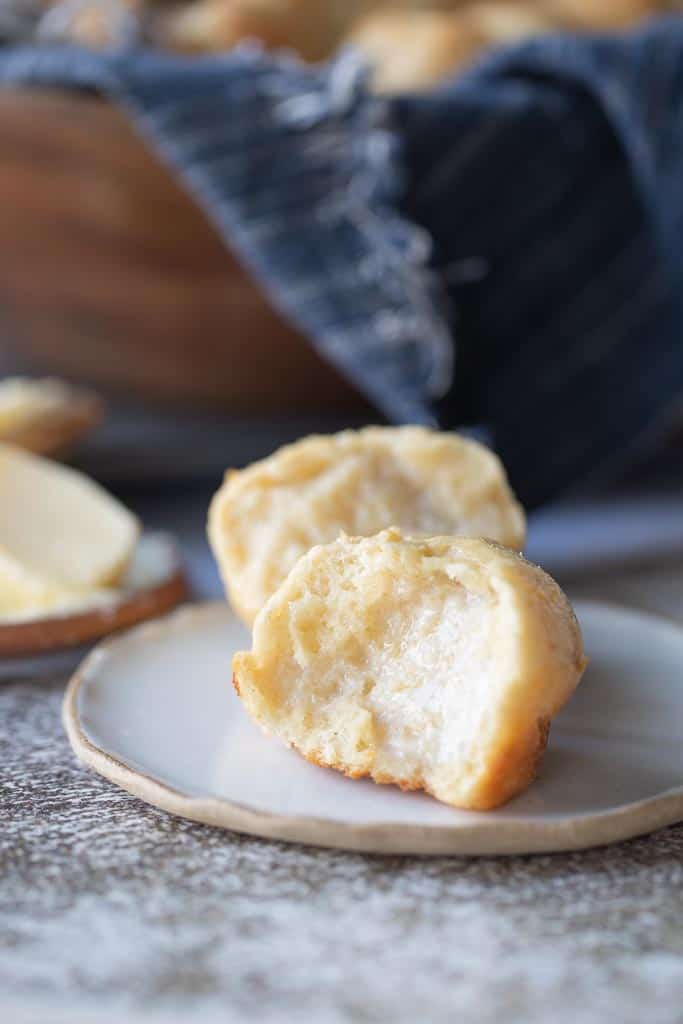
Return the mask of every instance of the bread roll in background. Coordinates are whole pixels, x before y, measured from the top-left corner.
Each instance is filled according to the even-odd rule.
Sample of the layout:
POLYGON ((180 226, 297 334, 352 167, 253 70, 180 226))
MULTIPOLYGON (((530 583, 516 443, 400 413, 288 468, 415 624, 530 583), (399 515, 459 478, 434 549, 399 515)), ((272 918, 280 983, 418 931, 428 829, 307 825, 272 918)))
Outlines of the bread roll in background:
POLYGON ((663 12, 682 9, 681 0, 539 0, 538 6, 557 19, 568 28, 577 27, 585 30, 602 31, 628 28, 644 18, 659 11, 663 12))
POLYGON ((456 10, 412 10, 380 8, 356 22, 345 41, 360 50, 367 58, 372 68, 372 83, 375 90, 384 93, 428 89, 472 63, 480 53, 492 46, 511 43, 557 29, 558 23, 533 4, 508 3, 504 2, 467 4, 456 10))
POLYGON ((99 424, 104 416, 104 402, 93 392, 73 387, 61 380, 45 378, 6 377, 0 381, 0 442, 9 443, 41 455, 62 455, 99 424))
POLYGON ((37 23, 36 32, 38 39, 49 43, 69 41, 94 50, 132 46, 142 38, 147 12, 146 0, 46 0, 44 13, 37 23))
POLYGON ((291 51, 307 62, 325 61, 346 43, 356 46, 369 59, 375 88, 382 93, 426 89, 463 69, 488 49, 553 31, 610 31, 627 29, 653 13, 682 10, 681 0, 184 0, 44 0, 45 14, 37 19, 37 37, 52 41, 69 40, 97 49, 133 45, 141 41, 187 53, 224 52, 247 40, 256 40, 267 49, 291 51))
POLYGON ((328 545, 315 547, 301 559, 255 619, 252 652, 239 652, 233 660, 234 684, 248 711, 266 732, 276 735, 311 761, 355 777, 369 776, 377 782, 424 790, 444 802, 460 808, 485 810, 501 805, 527 787, 536 774, 552 720, 576 688, 585 665, 580 630, 567 598, 549 576, 510 550, 483 540, 446 537, 407 539, 394 529, 370 538, 341 538, 328 545))
POLYGON ((367 5, 366 0, 289 0, 196 0, 191 3, 176 7, 161 21, 158 32, 161 42, 186 51, 213 52, 228 49, 248 39, 256 40, 269 50, 285 49, 293 51, 305 61, 316 62, 329 58, 342 41, 349 25, 367 5))
POLYGON ((395 525, 412 534, 456 534, 487 537, 521 550, 525 539, 525 516, 516 500, 497 456, 483 445, 455 434, 413 427, 373 427, 326 436, 312 436, 281 449, 241 471, 228 472, 211 505, 207 532, 233 609, 249 624, 300 557, 314 545, 333 541, 342 532, 368 536, 395 525))
POLYGON ((426 88, 441 81, 469 61, 480 45, 477 33, 464 16, 445 11, 384 10, 380 9, 358 20, 352 27, 345 42, 359 50, 368 61, 372 69, 372 85, 377 92, 390 93, 426 88))
POLYGON ((467 0, 339 0, 198 0, 173 9, 161 21, 157 34, 162 45, 186 51, 218 51, 232 47, 246 39, 257 39, 268 49, 290 49, 309 62, 327 59, 344 43, 357 47, 367 58, 373 70, 373 84, 380 93, 426 89, 463 69, 488 49, 550 32, 623 30, 655 12, 681 9, 676 0, 467 0))

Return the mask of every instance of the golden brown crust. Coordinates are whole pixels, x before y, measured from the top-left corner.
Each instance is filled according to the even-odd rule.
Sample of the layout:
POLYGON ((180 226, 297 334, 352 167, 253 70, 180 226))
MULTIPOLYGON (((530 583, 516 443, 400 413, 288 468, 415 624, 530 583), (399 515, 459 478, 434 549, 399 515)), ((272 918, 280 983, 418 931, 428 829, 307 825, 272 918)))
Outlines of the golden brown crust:
MULTIPOLYGON (((490 766, 468 804, 468 810, 487 811, 503 805, 524 790, 536 779, 549 738, 551 722, 549 718, 539 718, 534 729, 517 743, 500 752, 490 766)), ((306 750, 290 742, 290 747, 311 764, 322 768, 335 770, 347 777, 356 780, 367 778, 380 785, 393 785, 406 792, 422 791, 438 799, 426 780, 421 775, 410 778, 398 778, 369 768, 362 769, 337 761, 326 759, 320 750, 306 750)), ((232 682, 236 693, 241 696, 239 680, 233 673, 232 682)))
POLYGON ((485 776, 479 783, 469 805, 472 810, 486 811, 502 805, 527 788, 536 778, 547 744, 550 728, 550 719, 539 719, 536 727, 514 744, 502 750, 492 761, 485 776))
MULTIPOLYGON (((530 785, 536 777, 547 745, 551 725, 550 720, 539 719, 536 732, 529 741, 522 742, 518 748, 504 751, 491 766, 488 775, 478 788, 467 809, 486 811, 503 805, 530 785)), ((422 791, 436 797, 424 778, 416 776, 409 779, 402 779, 368 769, 358 769, 342 763, 326 760, 319 750, 304 751, 292 743, 290 747, 310 763, 319 767, 336 770, 347 777, 355 780, 367 778, 380 785, 393 785, 406 792, 422 791)), ((233 685, 239 695, 239 684, 233 676, 233 685)))
MULTIPOLYGON (((423 779, 399 779, 380 773, 375 773, 370 769, 360 769, 338 761, 328 761, 319 750, 305 751, 293 743, 289 746, 310 763, 322 768, 335 770, 349 778, 356 780, 369 778, 377 784, 386 785, 395 785, 403 791, 415 791, 422 790, 427 791, 423 779)), ((237 692, 240 692, 236 685, 237 692)))
MULTIPOLYGON (((477 788, 468 805, 468 810, 487 811, 503 805, 527 788, 537 777, 549 737, 551 723, 549 719, 539 718, 535 732, 515 746, 501 753, 491 765, 485 778, 477 788)), ((410 778, 399 778, 369 769, 360 769, 340 762, 327 760, 319 750, 304 750, 292 742, 289 747, 316 767, 334 770, 353 780, 367 778, 379 785, 393 785, 405 792, 421 791, 439 799, 422 776, 410 778)), ((234 674, 232 680, 235 691, 241 696, 238 678, 234 674)))

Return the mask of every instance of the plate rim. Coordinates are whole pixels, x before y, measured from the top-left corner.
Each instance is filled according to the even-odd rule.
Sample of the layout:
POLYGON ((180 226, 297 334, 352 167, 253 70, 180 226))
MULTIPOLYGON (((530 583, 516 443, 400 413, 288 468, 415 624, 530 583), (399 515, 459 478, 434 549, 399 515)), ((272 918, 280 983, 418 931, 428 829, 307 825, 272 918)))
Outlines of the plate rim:
MULTIPOLYGON (((109 649, 183 624, 183 620, 202 617, 209 612, 230 610, 223 600, 187 603, 160 618, 136 626, 98 644, 86 657, 69 680, 62 705, 62 722, 75 756, 99 774, 141 800, 174 816, 256 837, 357 852, 397 855, 465 856, 518 855, 567 852, 599 847, 641 836, 683 820, 683 784, 650 797, 600 812, 581 814, 563 821, 518 822, 474 819, 471 824, 423 825, 388 821, 353 824, 340 819, 276 813, 259 810, 237 801, 213 797, 191 796, 148 773, 133 767, 96 744, 85 733, 77 708, 80 690, 109 649)), ((675 630, 683 641, 683 625, 672 618, 607 601, 590 599, 573 602, 576 611, 594 608, 646 619, 675 630)))

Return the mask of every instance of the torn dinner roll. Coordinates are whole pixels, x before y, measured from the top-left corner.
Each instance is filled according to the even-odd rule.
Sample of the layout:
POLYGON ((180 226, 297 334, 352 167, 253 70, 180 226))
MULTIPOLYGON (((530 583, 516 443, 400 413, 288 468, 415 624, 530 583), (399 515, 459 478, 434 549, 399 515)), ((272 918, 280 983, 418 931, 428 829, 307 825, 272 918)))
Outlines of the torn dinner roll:
POLYGON ((234 684, 251 716, 269 733, 275 734, 309 760, 355 778, 365 776, 406 789, 423 790, 456 808, 494 809, 525 789, 534 778, 547 741, 550 723, 575 689, 585 666, 580 629, 566 596, 547 574, 512 551, 485 540, 448 537, 409 539, 393 528, 370 538, 341 537, 304 555, 255 619, 252 651, 236 653, 233 662, 234 684))
POLYGON ((343 531, 353 535, 370 535, 394 525, 411 534, 485 536, 520 550, 525 540, 525 517, 509 486, 498 456, 482 445, 453 433, 442 433, 420 427, 369 427, 362 430, 305 438, 240 471, 228 473, 210 508, 208 534, 228 594, 235 611, 249 624, 300 557, 314 545, 332 541, 343 531))

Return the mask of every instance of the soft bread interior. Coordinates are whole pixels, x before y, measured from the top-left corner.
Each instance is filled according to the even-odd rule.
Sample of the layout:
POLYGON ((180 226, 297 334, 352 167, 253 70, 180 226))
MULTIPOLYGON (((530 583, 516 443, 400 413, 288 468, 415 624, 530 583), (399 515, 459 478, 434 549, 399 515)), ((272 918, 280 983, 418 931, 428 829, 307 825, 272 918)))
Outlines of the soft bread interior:
POLYGON ((408 786, 420 786, 453 761, 468 763, 498 676, 490 627, 495 614, 490 596, 473 594, 464 587, 438 579, 426 594, 415 577, 399 581, 385 580, 392 609, 387 613, 382 585, 377 588, 376 599, 369 606, 347 593, 343 617, 335 610, 326 615, 325 602, 304 594, 291 608, 290 635, 292 654, 289 664, 282 663, 275 679, 284 720, 281 724, 307 753, 327 763, 341 761, 350 772, 363 772, 371 763, 376 774, 389 776, 408 786))
POLYGON ((311 760, 340 769, 351 776, 370 775, 377 781, 424 789, 457 806, 486 807, 504 801, 530 781, 545 742, 549 720, 577 683, 581 665, 580 640, 570 609, 553 581, 517 556, 482 541, 405 541, 396 530, 365 541, 345 538, 306 555, 256 619, 252 654, 237 654, 234 664, 235 683, 252 713, 268 731, 275 732, 311 760), (552 596, 538 595, 545 586, 552 596))

